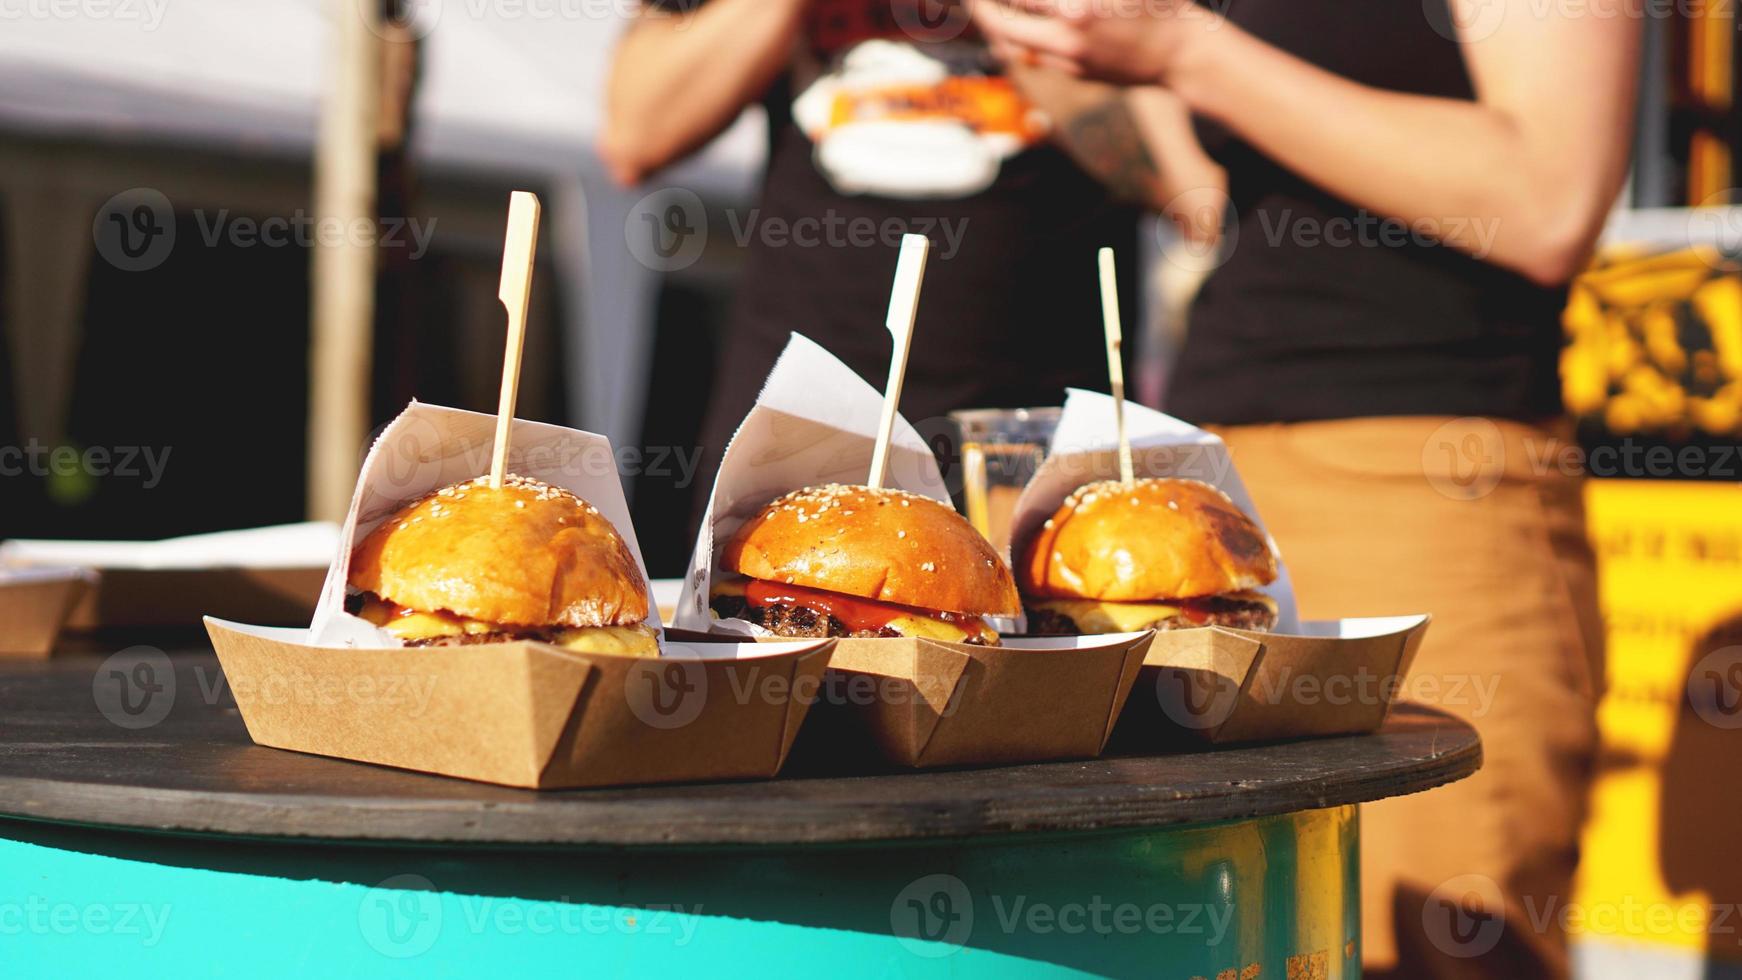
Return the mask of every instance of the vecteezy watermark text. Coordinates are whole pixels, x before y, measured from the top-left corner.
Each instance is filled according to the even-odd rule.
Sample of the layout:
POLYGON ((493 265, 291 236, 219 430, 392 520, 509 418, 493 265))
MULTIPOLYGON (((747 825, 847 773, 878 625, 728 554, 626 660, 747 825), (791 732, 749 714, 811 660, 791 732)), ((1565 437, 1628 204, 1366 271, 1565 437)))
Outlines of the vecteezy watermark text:
POLYGON ((366 943, 384 956, 400 960, 419 956, 431 949, 445 933, 515 936, 626 936, 678 947, 689 946, 703 920, 702 904, 654 903, 595 905, 563 895, 548 901, 461 895, 444 897, 432 880, 409 872, 386 879, 364 893, 358 906, 358 928, 366 943))
POLYGON ((1211 948, 1220 946, 1228 936, 1235 910, 1231 904, 1212 902, 1138 902, 1114 900, 1098 893, 1058 900, 1022 894, 989 894, 990 919, 964 880, 950 873, 935 873, 912 880, 896 894, 890 906, 891 933, 912 954, 927 958, 946 957, 971 944, 977 931, 983 933, 1117 937, 1148 934, 1190 937, 1211 948))
MULTIPOLYGON (((537 474, 547 481, 561 477, 644 477, 674 480, 676 489, 689 488, 696 476, 703 450, 702 446, 619 446, 607 448, 597 443, 583 446, 561 445, 512 446, 508 461, 510 473, 537 474)), ((380 457, 376 477, 390 487, 427 486, 432 473, 440 469, 447 455, 459 454, 475 472, 488 472, 492 447, 488 441, 468 442, 457 447, 427 422, 413 421, 380 457)), ((371 446, 379 431, 364 444, 371 446)))
POLYGON ((0 446, 0 477, 34 476, 39 478, 84 476, 129 479, 144 477, 142 487, 153 490, 161 481, 172 447, 128 446, 78 448, 66 445, 46 446, 33 437, 21 446, 0 446))
POLYGON ((271 216, 260 219, 247 216, 233 216, 227 208, 213 213, 198 208, 194 213, 204 245, 215 248, 222 241, 239 248, 262 246, 272 248, 350 245, 355 247, 410 248, 409 258, 416 260, 425 255, 435 232, 436 219, 390 217, 346 219, 314 216, 299 208, 289 216, 271 216))
POLYGON ((1490 254, 1499 231, 1499 219, 1462 216, 1439 218, 1424 217, 1406 221, 1361 210, 1350 215, 1326 216, 1296 213, 1291 207, 1277 212, 1259 211, 1257 215, 1263 237, 1270 247, 1278 247, 1285 242, 1304 248, 1372 248, 1433 247, 1455 242, 1478 259, 1490 254))
POLYGON ((1422 472, 1430 484, 1443 495, 1460 500, 1476 500, 1494 492, 1508 472, 1537 478, 1553 475, 1568 477, 1742 480, 1742 447, 1728 443, 1675 446, 1626 438, 1588 448, 1556 436, 1523 433, 1510 441, 1497 421, 1480 417, 1464 417, 1447 421, 1430 434, 1422 448, 1422 472))
MULTIPOLYGON (((235 214, 227 208, 214 211, 199 208, 192 212, 202 244, 209 249, 225 244, 238 248, 299 248, 351 246, 359 248, 406 249, 413 260, 421 259, 429 251, 438 219, 394 216, 344 218, 314 215, 300 208, 287 215, 256 216, 235 214)), ((176 211, 172 202, 156 188, 136 187, 115 194, 98 209, 91 228, 97 253, 113 267, 130 272, 150 271, 163 264, 174 250, 177 239, 176 211)))
POLYGON ((789 219, 777 216, 765 216, 759 207, 746 212, 728 211, 727 216, 733 240, 741 247, 748 246, 753 240, 767 248, 865 248, 876 247, 899 248, 906 234, 923 235, 941 245, 936 257, 947 261, 957 253, 967 230, 968 218, 955 219, 923 216, 907 218, 887 217, 880 220, 867 216, 843 216, 831 208, 818 215, 789 219))
POLYGON ((1627 894, 1610 900, 1567 900, 1557 895, 1518 894, 1509 909, 1504 892, 1494 879, 1479 873, 1464 873, 1448 879, 1437 885, 1422 903, 1421 920, 1425 936, 1440 951, 1455 958, 1474 959, 1494 951, 1508 932, 1542 935, 1560 932, 1569 935, 1623 936, 1661 940, 1696 939, 1711 949, 1738 946, 1742 916, 1735 903, 1684 901, 1647 901, 1627 894))
MULTIPOLYGON (((936 260, 949 261, 959 252, 968 230, 969 219, 919 215, 876 218, 865 215, 845 215, 831 208, 816 214, 793 217, 768 213, 760 207, 746 210, 728 209, 725 213, 728 236, 736 247, 827 249, 871 248, 898 249, 906 234, 924 235, 933 242, 936 260)), ((710 215, 700 195, 684 187, 668 187, 650 193, 629 210, 624 226, 625 242, 632 256, 645 267, 662 272, 681 271, 699 260, 711 238, 710 215)))
POLYGON ((407 718, 423 718, 438 691, 440 677, 432 673, 382 671, 320 676, 271 670, 233 678, 199 663, 191 667, 194 688, 187 687, 187 671, 179 677, 172 662, 162 651, 145 645, 118 651, 99 665, 92 678, 92 699, 99 712, 115 726, 130 730, 148 729, 166 720, 180 697, 194 697, 207 706, 244 703, 252 707, 281 706, 330 709, 340 707, 388 708, 407 718))
POLYGON ((124 902, 80 904, 31 895, 20 901, 0 902, 0 936, 106 936, 139 937, 141 947, 150 948, 158 945, 168 924, 172 907, 166 904, 124 902))
POLYGON ((144 31, 155 31, 161 24, 168 6, 168 0, 0 0, 0 22, 31 20, 138 22, 144 31))
POLYGON ((689 0, 668 7, 644 4, 642 0, 404 0, 385 22, 378 19, 377 0, 352 0, 369 26, 383 36, 397 41, 422 39, 430 35, 451 11, 453 15, 474 21, 488 20, 494 22, 522 20, 549 22, 607 21, 625 22, 641 17, 675 18, 681 28, 699 4, 698 0, 689 0))

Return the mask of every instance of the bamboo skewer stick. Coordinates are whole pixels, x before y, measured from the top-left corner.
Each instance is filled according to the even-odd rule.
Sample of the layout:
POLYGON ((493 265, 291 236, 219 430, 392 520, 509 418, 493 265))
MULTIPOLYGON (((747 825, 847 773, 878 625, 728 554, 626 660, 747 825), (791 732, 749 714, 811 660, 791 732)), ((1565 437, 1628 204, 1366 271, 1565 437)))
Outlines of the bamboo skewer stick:
POLYGON ((1101 248, 1098 255, 1102 303, 1108 365, 1115 414, 1121 481, 1128 485, 1135 481, 1133 459, 1124 416, 1125 391, 1122 355, 1122 329, 1117 288, 1114 253, 1111 248, 1101 248))
POLYGON ((489 482, 492 489, 500 489, 505 475, 517 398, 527 313, 536 252, 541 209, 538 198, 530 192, 516 191, 511 194, 503 257, 499 296, 508 313, 507 336, 497 422, 489 482))
POLYGON ((881 488, 887 477, 888 454, 906 370, 919 297, 922 288, 930 244, 926 236, 909 234, 903 237, 886 324, 894 340, 891 363, 868 482, 871 488, 881 488))

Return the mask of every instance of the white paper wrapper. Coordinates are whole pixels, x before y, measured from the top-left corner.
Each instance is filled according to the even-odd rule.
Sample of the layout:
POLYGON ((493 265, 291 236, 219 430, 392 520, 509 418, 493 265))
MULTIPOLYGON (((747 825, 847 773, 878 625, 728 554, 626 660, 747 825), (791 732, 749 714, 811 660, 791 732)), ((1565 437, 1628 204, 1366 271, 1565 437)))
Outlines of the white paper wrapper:
POLYGON ((1307 620, 1301 622, 1297 635, 1310 638, 1326 638, 1344 640, 1356 640, 1399 635, 1415 629, 1428 622, 1430 618, 1427 614, 1373 617, 1331 620, 1307 620))
MULTIPOLYGON (((1021 554, 1022 548, 1073 491, 1087 483, 1120 478, 1113 398, 1103 394, 1071 388, 1047 456, 1019 498, 1012 517, 1012 557, 1021 554)), ((1215 435, 1170 416, 1128 401, 1124 407, 1125 422, 1132 447, 1134 470, 1138 477, 1195 479, 1218 487, 1270 536, 1234 466, 1225 444, 1215 435)), ((1278 578, 1263 590, 1277 601, 1279 612, 1277 633, 1297 633, 1301 628, 1289 574, 1273 539, 1269 545, 1278 555, 1278 578)))
MULTIPOLYGON (((795 332, 770 374, 758 399, 729 443, 713 488, 673 621, 675 627, 699 631, 726 630, 749 636, 759 632, 747 622, 712 620, 708 606, 716 542, 728 540, 738 527, 771 500, 793 490, 827 483, 862 484, 867 480, 883 395, 822 347, 795 332)), ((898 416, 891 444, 887 486, 950 503, 948 491, 931 450, 910 424, 898 416)))
POLYGON ((0 567, 0 588, 61 581, 81 581, 88 585, 95 585, 99 580, 99 574, 95 569, 79 566, 27 565, 14 567, 0 567))
MULTIPOLYGON (((380 648, 400 645, 383 631, 343 610, 348 567, 353 548, 385 518, 405 504, 443 487, 488 474, 497 416, 414 402, 383 430, 365 458, 347 518, 340 528, 337 552, 332 555, 323 591, 308 634, 315 645, 380 648)), ((607 437, 549 424, 520 420, 514 422, 507 472, 569 490, 593 505, 614 525, 633 555, 645 582, 647 575, 624 495, 613 450, 607 437)), ((651 601, 647 624, 660 627, 658 610, 651 601)))
POLYGON ((1000 645, 1006 649, 1023 650, 1079 650, 1100 648, 1125 644, 1146 636, 1145 632, 1110 633, 1075 636, 1018 637, 1003 637, 1000 645))
POLYGON ((340 530, 332 522, 308 522, 185 536, 152 541, 115 541, 15 539, 0 543, 0 566, 40 565, 143 570, 182 570, 220 568, 318 568, 328 563, 340 530))

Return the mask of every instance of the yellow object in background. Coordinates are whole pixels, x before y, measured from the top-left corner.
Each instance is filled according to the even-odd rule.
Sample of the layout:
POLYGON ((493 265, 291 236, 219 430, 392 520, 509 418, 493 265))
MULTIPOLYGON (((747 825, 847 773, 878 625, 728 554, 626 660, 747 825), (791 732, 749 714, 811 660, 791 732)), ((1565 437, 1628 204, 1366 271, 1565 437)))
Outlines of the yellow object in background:
POLYGON ((1592 538, 1598 552, 1608 647, 1608 689, 1599 709, 1602 753, 1574 900, 1578 923, 1570 930, 1575 942, 1654 947, 1666 953, 1742 964, 1742 484, 1593 479, 1586 494, 1592 538))
POLYGON ((1675 252, 1643 256, 1615 253, 1602 257, 1573 284, 1563 318, 1568 344, 1561 356, 1563 394, 1568 410, 1578 417, 1598 419, 1611 434, 1651 433, 1680 439, 1692 435, 1725 437, 1742 433, 1742 267, 1704 246, 1675 252))

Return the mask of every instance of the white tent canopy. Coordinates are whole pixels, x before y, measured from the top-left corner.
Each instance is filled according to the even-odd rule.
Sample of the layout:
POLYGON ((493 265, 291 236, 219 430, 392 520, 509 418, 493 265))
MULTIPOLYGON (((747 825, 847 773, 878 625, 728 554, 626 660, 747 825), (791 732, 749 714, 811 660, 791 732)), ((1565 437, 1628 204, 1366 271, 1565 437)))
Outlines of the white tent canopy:
MULTIPOLYGON (((641 412, 656 274, 636 262, 624 243, 624 223, 634 203, 653 188, 625 192, 606 181, 592 149, 601 114, 608 51, 622 26, 623 0, 424 0, 411 24, 425 39, 416 113, 414 155, 429 172, 482 170, 542 184, 547 190, 547 226, 566 288, 588 284, 571 308, 571 418, 618 441, 634 441, 641 412)), ((331 5, 316 0, 85 0, 67 8, 47 5, 0 30, 0 128, 97 143, 198 147, 246 157, 307 157, 313 152, 331 5)), ((704 197, 738 199, 746 195, 761 155, 761 126, 746 119, 703 154, 663 176, 661 184, 689 187, 704 197)), ((61 356, 32 342, 14 344, 22 361, 61 356)), ((18 367, 52 378, 53 365, 18 367)))

